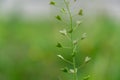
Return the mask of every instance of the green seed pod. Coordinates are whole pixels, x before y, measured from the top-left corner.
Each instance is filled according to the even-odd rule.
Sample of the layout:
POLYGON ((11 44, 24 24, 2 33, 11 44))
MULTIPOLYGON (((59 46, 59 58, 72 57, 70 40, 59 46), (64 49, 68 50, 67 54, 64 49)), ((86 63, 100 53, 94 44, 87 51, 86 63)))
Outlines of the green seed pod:
POLYGON ((60 16, 58 14, 56 17, 57 20, 61 21, 62 20, 60 16))
POLYGON ((67 32, 70 33, 74 32, 73 31, 73 29, 71 29, 67 32))
POLYGON ((51 5, 55 5, 56 3, 53 1, 52 0, 49 4, 51 5))
POLYGON ((67 67, 63 68, 60 69, 60 70, 66 73, 70 72, 69 71, 67 67))
POLYGON ((56 47, 61 48, 62 48, 62 45, 59 43, 57 43, 56 47))
POLYGON ((80 9, 78 13, 78 15, 82 16, 83 14, 83 9, 80 9))
POLYGON ((72 55, 72 57, 74 57, 76 53, 77 52, 73 52, 72 55))
POLYGON ((63 13, 66 13, 66 11, 63 7, 60 11, 63 13))

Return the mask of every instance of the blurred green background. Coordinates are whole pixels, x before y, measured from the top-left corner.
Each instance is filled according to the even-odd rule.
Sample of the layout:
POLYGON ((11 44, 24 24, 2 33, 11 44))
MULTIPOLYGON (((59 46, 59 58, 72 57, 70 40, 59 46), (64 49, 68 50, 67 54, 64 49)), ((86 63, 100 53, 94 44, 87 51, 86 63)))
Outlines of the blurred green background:
MULTIPOLYGON (((66 44, 67 40, 64 40, 62 36, 60 36, 59 31, 61 28, 62 30, 64 26, 59 22, 53 19, 54 12, 49 12, 49 11, 53 11, 53 7, 52 6, 52 10, 50 10, 49 1, 47 0, 43 1, 39 0, 34 0, 36 1, 31 0, 27 2, 23 1, 24 5, 33 4, 26 9, 25 8, 22 12, 21 4, 19 3, 14 3, 14 5, 11 9, 9 4, 13 5, 11 0, 6 0, 6 2, 3 1, 5 0, 1 0, 0 13, 0 80, 59 80, 60 76, 62 80, 72 80, 72 75, 68 75, 59 71, 60 68, 65 66, 69 66, 64 63, 60 60, 58 59, 56 55, 60 54, 70 60, 70 57, 69 50, 61 49, 59 49, 55 47, 57 42, 60 41, 66 44), (40 5, 38 6, 33 8, 33 5, 40 5), (24 11, 28 11, 29 12, 25 13, 24 12, 24 11), (44 4, 46 5, 41 5, 44 4), (3 7, 6 6, 8 7, 3 7), (34 12, 36 13, 31 13, 34 12)), ((120 21, 120 16, 116 14, 118 10, 116 9, 117 7, 114 8, 113 11, 114 15, 106 11, 110 8, 104 10, 103 6, 101 5, 99 8, 93 9, 93 7, 90 8, 89 6, 100 6, 99 2, 94 0, 86 2, 83 1, 85 0, 81 0, 83 4, 81 4, 83 8, 84 8, 86 13, 85 13, 83 18, 83 22, 79 29, 77 34, 75 35, 80 35, 85 32, 87 33, 87 39, 84 39, 86 40, 80 42, 79 50, 79 54, 77 56, 77 63, 81 65, 83 61, 86 56, 90 56, 93 59, 86 66, 79 71, 79 80, 82 80, 84 76, 91 75, 90 80, 120 80, 120 53, 119 55, 120 51, 119 49, 120 45, 120 36, 119 38, 120 30, 120 26, 119 19, 120 21), (99 9, 99 12, 97 12, 97 9, 99 9), (92 5, 92 1, 94 4, 95 5, 92 5), (116 10, 114 11, 115 8, 116 10)), ((117 0, 113 1, 118 4, 117 0)), ((111 1, 107 3, 109 3, 112 5, 111 1)), ((12 1, 15 2, 14 0, 12 1)), ((16 0, 19 1, 21 0, 16 0)), ((112 6, 111 9, 113 8, 112 6)), ((102 4, 102 0, 101 3, 102 4)))

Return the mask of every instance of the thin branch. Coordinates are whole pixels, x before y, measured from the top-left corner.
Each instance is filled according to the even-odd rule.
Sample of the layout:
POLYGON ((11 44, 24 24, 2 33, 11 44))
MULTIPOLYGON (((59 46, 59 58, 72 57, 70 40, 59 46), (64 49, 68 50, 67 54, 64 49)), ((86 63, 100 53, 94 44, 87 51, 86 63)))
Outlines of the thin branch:
POLYGON ((72 65, 73 65, 73 63, 66 59, 62 59, 63 61, 72 65))

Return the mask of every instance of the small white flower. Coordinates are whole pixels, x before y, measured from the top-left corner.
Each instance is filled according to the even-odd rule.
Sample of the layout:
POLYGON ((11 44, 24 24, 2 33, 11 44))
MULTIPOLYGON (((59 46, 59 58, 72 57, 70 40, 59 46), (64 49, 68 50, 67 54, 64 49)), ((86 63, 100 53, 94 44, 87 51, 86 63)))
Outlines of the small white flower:
POLYGON ((76 24, 79 25, 83 22, 81 21, 76 21, 76 24))
POLYGON ((64 59, 64 57, 60 55, 56 55, 61 59, 64 59))
POLYGON ((91 59, 91 58, 87 56, 86 58, 85 56, 85 63, 89 62, 91 59))
POLYGON ((78 42, 78 40, 74 40, 73 43, 75 46, 78 42))
POLYGON ((65 29, 58 31, 63 35, 67 35, 67 30, 65 29))
POLYGON ((82 40, 86 38, 87 37, 85 32, 84 34, 83 32, 81 39, 82 40))
POLYGON ((70 69, 69 72, 72 73, 77 73, 77 67, 74 71, 74 69, 70 69))

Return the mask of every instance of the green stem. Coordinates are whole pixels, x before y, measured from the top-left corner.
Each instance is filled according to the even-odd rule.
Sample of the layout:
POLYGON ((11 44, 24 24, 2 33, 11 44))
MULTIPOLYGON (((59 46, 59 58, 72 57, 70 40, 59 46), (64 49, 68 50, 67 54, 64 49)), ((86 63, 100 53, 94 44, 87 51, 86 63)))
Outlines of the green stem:
POLYGON ((76 67, 75 57, 73 57, 73 61, 74 73, 74 80, 77 80, 77 76, 76 67))
POLYGON ((74 64, 66 59, 63 59, 63 61, 66 61, 64 62, 71 64, 72 65, 74 64))
POLYGON ((66 6, 69 16, 70 20, 70 26, 72 30, 74 28, 71 26, 73 26, 72 22, 73 24, 72 16, 68 3, 67 4, 66 0, 64 0, 64 2, 66 6))
MULTIPOLYGON (((66 0, 64 0, 64 2, 66 6, 69 16, 70 20, 70 27, 72 31, 73 29, 73 21, 72 16, 68 3, 67 4, 66 0)), ((76 67, 76 63, 75 56, 71 57, 73 58, 73 62, 74 74, 73 73, 74 77, 74 80, 77 80, 77 76, 76 67)), ((71 34, 71 43, 72 49, 72 53, 74 53, 74 49, 73 40, 72 32, 71 34)))

